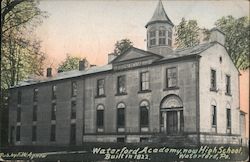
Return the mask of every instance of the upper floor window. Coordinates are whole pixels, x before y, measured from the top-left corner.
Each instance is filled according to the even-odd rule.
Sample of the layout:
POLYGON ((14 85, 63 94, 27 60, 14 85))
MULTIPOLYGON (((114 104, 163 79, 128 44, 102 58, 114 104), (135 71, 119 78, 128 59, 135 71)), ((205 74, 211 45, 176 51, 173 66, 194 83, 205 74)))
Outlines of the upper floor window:
POLYGON ((124 132, 125 130, 125 104, 123 103, 119 103, 117 106, 117 131, 120 132, 124 132))
POLYGON ((140 83, 141 91, 148 90, 149 90, 149 72, 142 72, 140 75, 140 83))
POLYGON ((118 76, 117 91, 118 94, 122 94, 126 93, 126 80, 125 75, 121 75, 123 76, 118 76))
POLYGON ((168 31, 168 45, 171 46, 172 46, 172 32, 170 31, 168 31))
POLYGON ((226 110, 227 124, 227 128, 231 128, 231 109, 227 108, 226 110))
POLYGON ((177 68, 175 67, 171 68, 168 68, 167 71, 167 76, 166 74, 167 78, 167 88, 177 87, 177 68))
POLYGON ((50 141, 55 141, 56 139, 56 125, 54 124, 52 125, 51 126, 50 137, 50 141))
POLYGON ((56 120, 56 103, 52 103, 51 114, 51 120, 56 120))
POLYGON ((102 105, 98 105, 97 108, 96 120, 97 128, 97 132, 103 132, 104 130, 104 106, 102 105))
POLYGON ((76 101, 71 101, 71 119, 75 119, 76 117, 76 101))
POLYGON ((33 105, 33 121, 37 121, 37 105, 33 105))
POLYGON ((76 81, 72 81, 71 86, 72 87, 71 91, 72 97, 78 96, 77 95, 77 82, 76 81))
POLYGON ((142 101, 140 104, 140 125, 141 131, 148 131, 149 121, 149 105, 147 101, 142 101))
POLYGON ((226 75, 226 94, 231 94, 231 77, 228 75, 226 75))
POLYGON ((150 31, 149 34, 150 46, 152 46, 156 45, 156 31, 154 30, 152 31, 150 31))
POLYGON ((56 99, 56 93, 57 87, 58 86, 54 85, 52 87, 52 99, 56 99))
POLYGON ((100 79, 98 80, 97 81, 97 96, 104 96, 105 95, 105 91, 104 87, 105 83, 104 79, 100 79))
POLYGON ((212 69, 211 70, 211 90, 216 90, 216 86, 217 88, 216 83, 216 70, 212 69))
POLYGON ((21 107, 18 106, 17 109, 17 122, 21 122, 21 107))
POLYGON ((217 112, 215 104, 214 106, 213 104, 211 108, 213 109, 211 110, 212 112, 211 116, 212 114, 212 127, 216 127, 217 123, 217 112))
POLYGON ((159 45, 166 45, 166 30, 162 29, 160 29, 159 32, 159 45))
POLYGON ((21 100, 22 94, 21 90, 18 90, 18 98, 17 96, 18 100, 18 104, 21 104, 21 100))
POLYGON ((33 101, 36 102, 38 101, 38 88, 34 88, 33 93, 33 101))

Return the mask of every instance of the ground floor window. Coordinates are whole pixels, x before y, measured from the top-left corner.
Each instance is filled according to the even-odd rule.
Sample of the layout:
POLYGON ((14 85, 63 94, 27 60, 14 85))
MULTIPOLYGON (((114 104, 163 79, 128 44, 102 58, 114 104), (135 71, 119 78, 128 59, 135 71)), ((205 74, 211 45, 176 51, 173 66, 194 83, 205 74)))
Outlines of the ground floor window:
POLYGON ((16 127, 16 141, 20 141, 20 133, 21 135, 20 125, 19 125, 17 126, 16 127))
POLYGON ((50 141, 56 141, 56 125, 54 124, 52 125, 51 126, 50 139, 50 141))
POLYGON ((97 108, 96 120, 97 132, 104 132, 104 106, 102 105, 98 105, 97 108))
POLYGON ((76 143, 76 124, 74 123, 72 123, 70 129, 70 144, 75 145, 76 143))
POLYGON ((125 104, 123 103, 119 103, 117 106, 117 131, 120 132, 124 132, 125 130, 125 104))

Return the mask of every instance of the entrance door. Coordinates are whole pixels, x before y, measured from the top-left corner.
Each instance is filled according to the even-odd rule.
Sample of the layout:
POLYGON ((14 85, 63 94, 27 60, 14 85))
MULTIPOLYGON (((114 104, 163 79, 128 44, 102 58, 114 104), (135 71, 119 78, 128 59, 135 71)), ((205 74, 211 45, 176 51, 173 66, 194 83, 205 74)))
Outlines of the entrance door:
POLYGON ((177 111, 168 111, 167 114, 167 133, 171 135, 178 134, 178 118, 177 111))

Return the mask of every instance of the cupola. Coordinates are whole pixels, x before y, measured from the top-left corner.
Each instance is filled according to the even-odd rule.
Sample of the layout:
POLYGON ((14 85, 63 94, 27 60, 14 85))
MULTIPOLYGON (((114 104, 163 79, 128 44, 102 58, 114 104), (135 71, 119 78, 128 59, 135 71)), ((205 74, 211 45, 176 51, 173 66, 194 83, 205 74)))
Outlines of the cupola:
POLYGON ((145 26, 147 30, 147 50, 154 53, 159 54, 164 56, 165 55, 172 53, 172 30, 174 26, 174 25, 167 15, 165 11, 161 0, 160 0, 156 8, 152 17, 149 22, 145 26))

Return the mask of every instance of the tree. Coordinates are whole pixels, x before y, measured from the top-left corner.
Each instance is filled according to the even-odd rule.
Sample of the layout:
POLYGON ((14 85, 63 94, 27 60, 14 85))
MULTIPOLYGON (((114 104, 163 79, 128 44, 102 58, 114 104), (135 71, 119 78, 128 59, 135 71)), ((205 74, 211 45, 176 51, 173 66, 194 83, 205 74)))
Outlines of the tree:
POLYGON ((114 53, 115 55, 119 55, 126 51, 127 50, 134 45, 133 44, 129 39, 123 39, 121 40, 116 42, 115 45, 114 53))
POLYGON ((249 56, 250 50, 249 52, 250 46, 249 48, 250 40, 249 42, 250 34, 250 30, 249 17, 241 17, 237 19, 232 16, 226 16, 228 17, 223 17, 217 20, 215 24, 217 27, 225 33, 226 40, 225 41, 225 47, 227 50, 237 68, 243 70, 249 68, 249 56))
POLYGON ((88 62, 85 57, 85 59, 83 59, 79 57, 70 56, 68 53, 66 59, 59 64, 58 71, 60 72, 64 72, 72 70, 75 70, 79 68, 79 61, 83 60, 85 61, 85 65, 86 67, 88 66, 88 62))
MULTIPOLYGON (((32 32, 34 28, 42 22, 42 19, 46 17, 46 13, 40 10, 38 6, 38 1, 34 0, 1 0, 1 28, 0 32, 1 38, 0 71, 1 75, 0 80, 0 125, 1 130, 0 135, 8 135, 8 121, 6 117, 2 122, 2 112, 8 112, 7 108, 8 92, 8 88, 17 84, 21 80, 25 79, 32 74, 42 75, 43 69, 43 62, 45 58, 45 54, 41 52, 40 41, 35 38, 32 32)), ((0 137, 2 145, 6 144, 7 140, 0 137)))
POLYGON ((199 38, 199 34, 200 28, 199 28, 196 20, 186 20, 183 17, 180 23, 180 24, 175 27, 175 33, 176 37, 175 41, 178 48, 191 47, 199 44, 200 43, 199 38))

